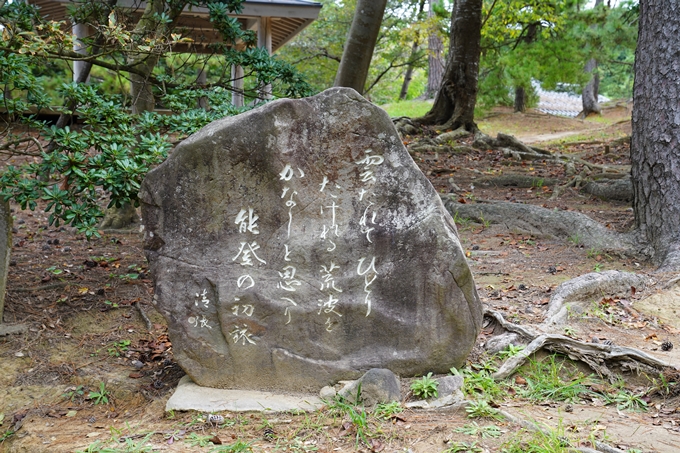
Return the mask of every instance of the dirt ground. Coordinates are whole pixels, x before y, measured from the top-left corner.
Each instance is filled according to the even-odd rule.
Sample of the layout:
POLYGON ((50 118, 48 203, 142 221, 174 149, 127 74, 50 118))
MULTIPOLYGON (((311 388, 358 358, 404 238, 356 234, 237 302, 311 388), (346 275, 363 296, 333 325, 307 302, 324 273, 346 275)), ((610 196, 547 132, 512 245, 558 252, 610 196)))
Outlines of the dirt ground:
MULTIPOLYGON (((164 405, 183 373, 174 362, 164 321, 151 304, 153 290, 138 231, 109 233, 89 241, 70 228, 51 228, 43 211, 19 211, 14 205, 14 241, 4 317, 5 324, 26 323, 29 332, 0 338, 0 452, 140 451, 212 451, 239 451, 239 442, 250 445, 251 451, 328 452, 370 451, 381 452, 501 451, 501 445, 516 436, 521 427, 506 420, 475 420, 480 426, 493 424, 500 428, 500 438, 484 438, 455 431, 473 422, 464 410, 423 411, 409 410, 382 422, 371 417, 367 425, 367 442, 357 441, 358 430, 344 416, 327 409, 310 414, 224 414, 224 423, 210 426, 196 413, 164 413, 164 405), (454 450, 464 444, 468 449, 454 450)), ((499 311, 512 322, 528 325, 541 323, 552 291, 562 282, 589 272, 616 269, 648 274, 657 283, 623 297, 594 300, 592 309, 569 321, 569 335, 585 341, 607 341, 640 349, 672 364, 680 363, 678 348, 663 352, 660 345, 666 340, 680 346, 680 325, 672 304, 645 306, 644 298, 657 293, 672 276, 654 273, 651 265, 632 257, 612 255, 582 247, 577 239, 565 242, 458 219, 459 234, 484 304, 499 311)), ((595 398, 570 403, 546 401, 537 403, 510 396, 494 401, 494 406, 530 422, 556 430, 574 447, 592 447, 597 440, 624 451, 680 452, 680 400, 672 395, 661 396, 648 393, 656 376, 622 376, 622 384, 635 393, 646 394, 647 412, 622 411, 595 398)), ((462 154, 414 153, 414 159, 441 194, 455 192, 462 200, 504 200, 582 212, 619 231, 630 229, 634 217, 629 203, 602 201, 569 188, 556 199, 551 199, 553 186, 497 187, 480 183, 485 177, 503 174, 521 174, 567 181, 563 166, 545 161, 518 161, 503 157, 498 151, 472 151, 462 154)), ((479 123, 486 133, 506 132, 555 152, 572 153, 589 162, 622 166, 629 164, 629 144, 612 140, 630 134, 629 105, 606 109, 603 117, 579 121, 536 113, 514 114, 500 108, 479 123)), ((479 364, 486 360, 481 347, 492 331, 484 328, 468 365, 479 364)), ((417 137, 404 137, 408 145, 417 137)))

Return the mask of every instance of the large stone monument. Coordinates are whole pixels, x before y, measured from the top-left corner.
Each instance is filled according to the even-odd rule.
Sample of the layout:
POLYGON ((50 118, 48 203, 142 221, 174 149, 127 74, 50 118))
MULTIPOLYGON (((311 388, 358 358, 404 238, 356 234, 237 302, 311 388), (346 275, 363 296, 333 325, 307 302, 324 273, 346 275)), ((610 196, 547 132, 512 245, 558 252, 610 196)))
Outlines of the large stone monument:
POLYGON ((208 387, 313 391, 338 380, 356 378, 370 368, 387 368, 404 377, 446 371, 462 364, 476 340, 482 317, 481 305, 453 223, 437 194, 406 151, 388 115, 350 89, 335 88, 303 100, 279 100, 246 113, 214 122, 182 142, 169 159, 146 177, 141 192, 143 218, 146 228, 145 247, 156 285, 155 303, 168 322, 175 359, 197 384, 208 387))

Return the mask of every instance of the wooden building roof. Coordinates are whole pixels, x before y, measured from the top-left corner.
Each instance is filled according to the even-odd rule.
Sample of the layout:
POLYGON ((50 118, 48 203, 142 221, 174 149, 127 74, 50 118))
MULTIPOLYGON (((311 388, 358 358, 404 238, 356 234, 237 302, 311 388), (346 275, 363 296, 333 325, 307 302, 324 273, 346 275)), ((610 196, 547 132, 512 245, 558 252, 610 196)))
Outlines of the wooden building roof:
MULTIPOLYGON (((239 21, 243 29, 257 30, 260 18, 265 17, 271 18, 270 22, 271 32, 271 49, 273 53, 290 40, 317 18, 322 5, 316 2, 307 0, 245 0, 240 14, 234 15, 239 21)), ((184 35, 194 41, 190 44, 182 44, 174 49, 180 52, 194 52, 199 53, 206 52, 209 44, 222 41, 219 34, 214 30, 210 21, 207 8, 193 8, 183 11, 177 26, 184 28, 184 35)), ((66 7, 74 0, 28 0, 28 2, 39 7, 42 15, 52 20, 69 20, 66 7)), ((119 0, 116 7, 128 10, 133 16, 141 14, 146 6, 146 2, 134 0, 119 0)))

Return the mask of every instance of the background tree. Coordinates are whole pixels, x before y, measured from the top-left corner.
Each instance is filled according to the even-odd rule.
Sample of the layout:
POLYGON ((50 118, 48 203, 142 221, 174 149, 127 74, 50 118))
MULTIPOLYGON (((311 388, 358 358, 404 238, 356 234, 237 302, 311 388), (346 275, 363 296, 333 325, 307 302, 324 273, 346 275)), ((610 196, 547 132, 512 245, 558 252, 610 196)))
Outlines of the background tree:
POLYGON ((482 0, 457 0, 454 5, 451 17, 451 26, 449 52, 442 85, 436 96, 432 109, 422 118, 416 119, 419 123, 427 125, 440 125, 445 129, 454 129, 462 127, 469 131, 477 131, 477 126, 474 120, 474 110, 476 101, 479 70, 479 61, 481 49, 482 0))
POLYGON ((485 109, 499 104, 513 106, 512 93, 517 93, 522 87, 529 103, 537 101, 534 91, 534 84, 540 84, 541 88, 580 94, 591 76, 582 70, 588 60, 597 55, 602 92, 612 97, 630 97, 632 93, 632 64, 637 26, 630 18, 630 6, 625 3, 614 8, 582 9, 583 3, 565 0, 553 2, 498 2, 486 1, 483 12, 482 49, 478 106, 485 109))
MULTIPOLYGON (((426 36, 428 20, 418 20, 418 11, 421 0, 400 1, 396 0, 388 0, 365 84, 364 95, 380 105, 397 99, 399 95, 405 68, 411 66, 415 72, 406 98, 413 98, 422 92, 424 75, 420 70, 426 66, 426 51, 420 46, 415 54, 411 53, 417 35, 426 36)), ((332 0, 321 0, 324 5, 318 19, 278 52, 277 56, 296 67, 299 71, 305 74, 305 79, 316 92, 333 86, 342 55, 345 41, 353 18, 356 0, 347 0, 340 4, 332 0)))
MULTIPOLYGON (((405 100, 407 96, 409 86, 413 76, 413 72, 416 65, 419 50, 421 43, 421 34, 418 30, 414 35, 409 61, 408 61, 401 89, 399 95, 399 100, 405 100)), ((426 0, 419 0, 419 4, 417 17, 421 20, 426 0)))
MULTIPOLYGON (((581 114, 584 118, 592 113, 601 114, 601 107, 599 103, 599 80, 598 63, 596 58, 590 58, 586 63, 584 71, 590 76, 590 80, 587 82, 582 91, 582 98, 583 110, 581 114)), ((594 8, 604 8, 604 4, 603 0, 596 0, 595 3, 594 8)))
MULTIPOLYGON (((428 71, 426 91, 423 96, 426 99, 433 99, 441 86, 445 68, 444 47, 440 30, 436 25, 431 24, 428 35, 428 71)), ((428 16, 430 20, 437 18, 445 12, 443 4, 441 0, 428 0, 429 5, 428 16)))
POLYGON ((650 246, 649 255, 666 270, 680 270, 680 173, 678 169, 680 165, 680 68, 680 4, 670 0, 648 0, 639 3, 639 34, 635 59, 634 101, 632 127, 631 156, 635 219, 642 241, 650 246))
POLYGON ((350 87, 360 93, 364 92, 365 84, 375 45, 378 38, 387 0, 358 0, 352 23, 335 80, 334 86, 350 87))

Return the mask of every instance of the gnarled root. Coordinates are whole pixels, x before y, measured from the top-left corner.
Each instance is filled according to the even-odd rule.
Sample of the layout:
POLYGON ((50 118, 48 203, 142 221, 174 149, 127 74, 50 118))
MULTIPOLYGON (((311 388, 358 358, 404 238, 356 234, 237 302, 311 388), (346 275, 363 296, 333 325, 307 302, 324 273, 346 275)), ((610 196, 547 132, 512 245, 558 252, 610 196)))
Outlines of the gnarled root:
POLYGON ((568 303, 584 302, 593 296, 602 294, 613 295, 631 292, 631 288, 642 289, 646 286, 647 281, 645 277, 633 273, 612 270, 608 271, 589 273, 570 280, 559 285, 551 297, 543 326, 548 327, 561 324, 567 319, 568 303))
POLYGON ((637 349, 614 345, 609 345, 597 343, 588 343, 558 334, 536 334, 528 329, 506 321, 500 313, 487 309, 484 314, 497 321, 506 330, 517 333, 527 339, 531 339, 530 343, 518 354, 508 359, 492 377, 497 380, 505 379, 513 374, 537 351, 544 348, 548 350, 566 355, 572 360, 578 360, 585 363, 601 376, 614 383, 619 379, 611 369, 615 366, 624 371, 646 372, 652 374, 657 374, 670 367, 677 370, 674 366, 637 349))

